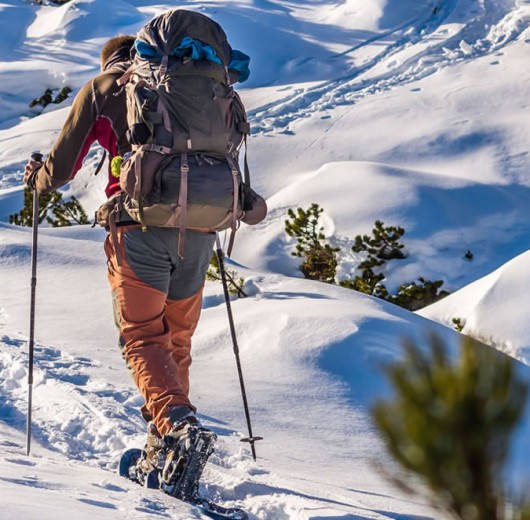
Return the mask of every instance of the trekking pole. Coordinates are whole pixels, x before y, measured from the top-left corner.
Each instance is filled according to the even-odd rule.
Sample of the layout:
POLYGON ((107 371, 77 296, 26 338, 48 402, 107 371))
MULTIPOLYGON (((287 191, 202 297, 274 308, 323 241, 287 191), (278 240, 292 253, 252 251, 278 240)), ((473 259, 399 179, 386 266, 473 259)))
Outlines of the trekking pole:
MULTIPOLYGON (((33 189, 33 209, 32 232, 32 247, 31 270, 31 291, 30 314, 29 349, 28 372, 28 406, 26 432, 26 455, 29 456, 31 444, 31 425, 32 403, 33 372, 34 356, 34 338, 35 316, 35 302, 37 278, 36 276, 37 270, 37 249, 38 229, 39 199, 36 188, 33 189)), ((31 157, 33 161, 42 162, 43 155, 39 153, 33 153, 31 157)))
POLYGON ((216 252, 224 293, 229 323, 233 345, 233 350, 235 355, 239 378, 248 431, 248 437, 241 439, 241 441, 250 443, 253 458, 256 462, 256 455, 255 442, 264 439, 261 437, 255 437, 252 433, 252 428, 248 404, 243 377, 242 368, 239 353, 239 349, 237 341, 234 322, 231 307, 226 273, 224 265, 224 257, 218 232, 216 234, 216 240, 217 248, 216 252))

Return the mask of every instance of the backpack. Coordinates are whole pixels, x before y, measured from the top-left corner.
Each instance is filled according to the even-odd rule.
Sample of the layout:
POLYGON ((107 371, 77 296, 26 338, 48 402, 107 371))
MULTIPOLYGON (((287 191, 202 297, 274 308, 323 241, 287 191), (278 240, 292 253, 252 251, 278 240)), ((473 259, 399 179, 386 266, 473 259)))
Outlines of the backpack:
POLYGON ((129 68, 118 82, 126 87, 128 136, 132 151, 124 157, 119 172, 120 186, 125 195, 123 205, 132 219, 142 224, 144 231, 148 226, 179 227, 178 255, 184 255, 186 229, 210 232, 232 228, 228 251, 229 256, 239 222, 256 223, 266 216, 265 201, 251 189, 246 156, 244 182, 239 166, 239 151, 250 132, 243 103, 231 85, 237 81, 244 81, 248 76, 248 56, 232 49, 221 26, 206 16, 199 13, 178 9, 157 16, 139 32, 135 44, 136 53, 129 68))

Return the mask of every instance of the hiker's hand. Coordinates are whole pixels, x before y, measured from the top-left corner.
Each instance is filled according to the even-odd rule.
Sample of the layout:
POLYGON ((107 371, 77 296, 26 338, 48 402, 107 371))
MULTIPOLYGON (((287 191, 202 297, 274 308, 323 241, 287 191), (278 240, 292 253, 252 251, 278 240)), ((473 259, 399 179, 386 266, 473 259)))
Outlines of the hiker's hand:
POLYGON ((24 181, 31 189, 35 189, 36 179, 38 172, 38 170, 42 167, 43 163, 33 160, 29 160, 25 167, 24 181))

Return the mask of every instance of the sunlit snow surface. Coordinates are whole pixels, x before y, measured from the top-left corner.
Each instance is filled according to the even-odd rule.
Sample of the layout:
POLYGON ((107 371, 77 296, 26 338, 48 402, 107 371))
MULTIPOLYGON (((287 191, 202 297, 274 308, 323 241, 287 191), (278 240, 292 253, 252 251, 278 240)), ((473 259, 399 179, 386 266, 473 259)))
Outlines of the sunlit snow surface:
MULTIPOLYGON (((247 298, 232 302, 254 430, 261 437, 256 464, 241 439, 247 432, 221 285, 207 283, 203 312, 193 346, 192 397, 204 423, 219 434, 218 446, 204 474, 202 489, 209 497, 247 509, 252 519, 441 519, 423 498, 406 496, 382 477, 381 468, 392 468, 369 417, 372 402, 391 393, 380 366, 401 356, 400 342, 409 336, 422 342, 433 328, 455 349, 460 336, 452 330, 452 318, 459 318, 468 332, 519 360, 520 373, 530 381, 529 268, 530 136, 530 3, 522 0, 352 0, 288 1, 247 0, 243 1, 179 2, 179 7, 201 11, 224 25, 233 46, 251 55, 252 78, 240 88, 254 132, 247 149, 254 187, 268 198, 269 215, 265 223, 239 231, 230 267, 246 278, 247 298), (376 219, 404 227, 407 259, 389 262, 386 283, 390 290, 418 278, 441 279, 451 296, 415 314, 343 288, 303 280, 291 253, 294 241, 283 232, 288 209, 307 206, 320 203, 325 235, 342 248, 339 278, 351 276, 359 259, 350 249, 356 234, 370 232, 376 219)), ((12 520, 98 519, 201 518, 199 511, 119 478, 114 472, 120 455, 126 447, 142 447, 145 426, 138 412, 141 401, 120 356, 113 322, 102 243, 105 232, 89 226, 39 230, 39 248, 32 456, 25 456, 30 280, 31 230, 9 225, 9 215, 21 210, 23 166, 33 150, 48 151, 57 137, 71 101, 41 109, 27 107, 47 89, 78 88, 98 71, 99 50, 106 39, 119 33, 135 33, 149 18, 175 6, 142 0, 73 0, 61 7, 6 0, 0 3, 0 466, 0 518, 12 520)), ((94 147, 77 177, 65 190, 79 198, 90 216, 104 199, 105 173, 92 176, 102 151, 94 147)), ((505 479, 519 489, 528 489, 530 448, 529 413, 517 434, 505 479)))

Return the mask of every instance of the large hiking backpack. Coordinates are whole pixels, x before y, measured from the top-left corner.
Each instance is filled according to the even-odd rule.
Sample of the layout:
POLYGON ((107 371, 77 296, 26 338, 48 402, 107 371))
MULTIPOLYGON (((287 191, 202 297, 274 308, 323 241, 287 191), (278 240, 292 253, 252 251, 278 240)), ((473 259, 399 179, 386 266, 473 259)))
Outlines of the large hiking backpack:
POLYGON ((232 49, 221 26, 206 16, 199 13, 178 9, 156 17, 139 32, 135 45, 136 53, 131 66, 120 80, 127 92, 128 137, 133 152, 122 163, 120 171, 120 185, 125 195, 125 207, 130 216, 145 228, 149 226, 179 227, 179 255, 184 255, 185 229, 205 231, 232 229, 229 251, 239 222, 257 201, 264 219, 265 202, 250 187, 246 157, 244 183, 239 166, 239 150, 250 131, 243 104, 231 84, 248 76, 248 56, 232 49))

